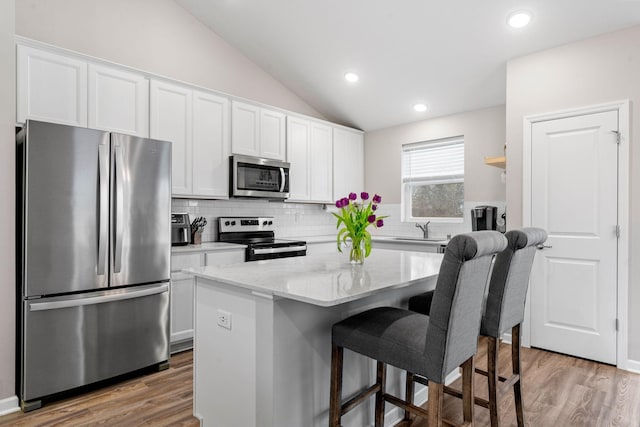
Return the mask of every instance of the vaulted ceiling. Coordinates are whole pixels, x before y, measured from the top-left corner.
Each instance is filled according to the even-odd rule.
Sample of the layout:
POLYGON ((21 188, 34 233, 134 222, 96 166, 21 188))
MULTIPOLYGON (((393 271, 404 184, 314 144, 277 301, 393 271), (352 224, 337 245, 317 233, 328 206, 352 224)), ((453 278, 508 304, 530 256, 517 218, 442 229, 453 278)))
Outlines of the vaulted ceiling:
POLYGON ((506 62, 510 59, 640 23, 640 0, 453 0, 449 1, 429 0, 175 0, 179 4, 329 119, 365 130, 371 130, 505 103, 506 62), (507 26, 507 15, 523 8, 534 16, 527 27, 516 29, 507 26), (351 70, 360 76, 358 83, 349 83, 343 77, 351 70), (412 106, 422 102, 429 107, 426 112, 415 112, 412 106))

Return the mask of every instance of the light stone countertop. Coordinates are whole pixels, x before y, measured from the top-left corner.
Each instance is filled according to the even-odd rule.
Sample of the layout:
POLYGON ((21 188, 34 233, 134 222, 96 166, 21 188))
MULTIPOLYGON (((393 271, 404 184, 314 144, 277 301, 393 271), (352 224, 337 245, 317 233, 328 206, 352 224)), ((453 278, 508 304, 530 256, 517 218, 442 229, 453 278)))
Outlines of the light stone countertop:
POLYGON ((242 249, 246 249, 246 245, 230 243, 222 242, 205 242, 200 245, 191 245, 193 244, 182 246, 172 246, 171 249, 172 254, 180 253, 214 251, 225 251, 242 249))
POLYGON ((183 272, 201 278, 241 287, 262 293, 328 307, 364 298, 384 290, 404 287, 425 279, 435 280, 438 274, 443 254, 375 249, 362 265, 350 265, 347 253, 320 254, 312 256, 286 258, 229 265, 201 267, 183 270, 183 272))
MULTIPOLYGON (((374 242, 378 241, 383 242, 391 242, 415 244, 434 246, 446 245, 449 240, 444 237, 442 238, 430 238, 429 240, 425 240, 418 237, 394 236, 372 235, 372 241, 374 242)), ((321 236, 305 236, 285 237, 282 239, 293 240, 303 240, 307 242, 307 244, 326 243, 330 242, 332 243, 336 241, 336 235, 323 235, 321 236)))

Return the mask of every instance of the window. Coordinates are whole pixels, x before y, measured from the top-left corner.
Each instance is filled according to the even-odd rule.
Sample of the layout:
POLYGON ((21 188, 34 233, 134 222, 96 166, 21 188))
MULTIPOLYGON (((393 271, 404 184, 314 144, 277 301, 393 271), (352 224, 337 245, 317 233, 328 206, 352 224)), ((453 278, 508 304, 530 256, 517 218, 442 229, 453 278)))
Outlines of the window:
POLYGON ((461 222, 463 218, 464 188, 464 137, 451 138, 403 145, 402 162, 402 216, 404 221, 435 220, 447 222, 461 222))

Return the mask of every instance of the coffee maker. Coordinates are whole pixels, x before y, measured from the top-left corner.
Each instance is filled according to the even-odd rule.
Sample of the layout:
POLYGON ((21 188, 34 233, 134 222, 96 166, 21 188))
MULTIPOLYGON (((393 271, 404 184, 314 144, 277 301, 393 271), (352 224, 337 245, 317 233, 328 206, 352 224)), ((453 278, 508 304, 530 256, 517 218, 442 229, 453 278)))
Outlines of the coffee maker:
POLYGON ((497 207, 493 206, 481 205, 483 206, 477 206, 471 209, 471 213, 472 231, 487 230, 497 230, 497 207))

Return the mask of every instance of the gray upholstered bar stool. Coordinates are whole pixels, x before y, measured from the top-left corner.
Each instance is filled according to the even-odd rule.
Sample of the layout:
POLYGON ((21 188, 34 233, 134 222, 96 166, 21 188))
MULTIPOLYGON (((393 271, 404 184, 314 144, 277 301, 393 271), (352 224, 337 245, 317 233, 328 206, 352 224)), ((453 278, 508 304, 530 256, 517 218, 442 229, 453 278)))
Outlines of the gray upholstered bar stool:
POLYGON ((398 308, 388 307, 375 308, 350 317, 332 326, 332 357, 330 403, 330 427, 338 427, 342 416, 370 396, 375 393, 375 427, 382 427, 384 423, 384 404, 388 402, 429 419, 429 426, 443 426, 442 413, 443 385, 446 375, 462 365, 465 382, 463 389, 464 422, 473 423, 473 357, 477 350, 477 336, 479 331, 483 298, 493 255, 506 247, 507 242, 503 235, 494 231, 481 231, 453 237, 447 246, 439 273, 434 295, 434 311, 429 316, 398 308), (342 376, 344 347, 377 361, 377 378, 375 384, 342 405, 342 376), (402 400, 385 392, 386 364, 425 376, 430 382, 428 411, 412 404, 412 396, 402 400))
MULTIPOLYGON (((487 337, 488 346, 487 353, 487 371, 474 369, 478 373, 488 377, 489 401, 475 397, 475 403, 490 409, 491 427, 497 427, 499 423, 497 381, 504 382, 504 389, 513 386, 518 426, 524 426, 524 416, 521 389, 520 364, 520 326, 524 318, 524 308, 530 273, 537 247, 546 240, 547 234, 544 230, 537 228, 525 228, 518 230, 513 230, 506 233, 508 244, 506 249, 497 255, 490 281, 481 327, 480 334, 487 337), (512 374, 509 379, 497 375, 498 347, 501 335, 510 329, 512 333, 512 374)), ((410 298, 409 309, 423 314, 429 314, 436 306, 430 303, 435 297, 432 291, 410 298)), ((424 383, 421 378, 407 375, 407 392, 413 391, 413 380, 424 383)), ((458 391, 445 386, 445 392, 459 397, 463 395, 458 391)), ((409 418, 406 411, 405 418, 409 418)))

